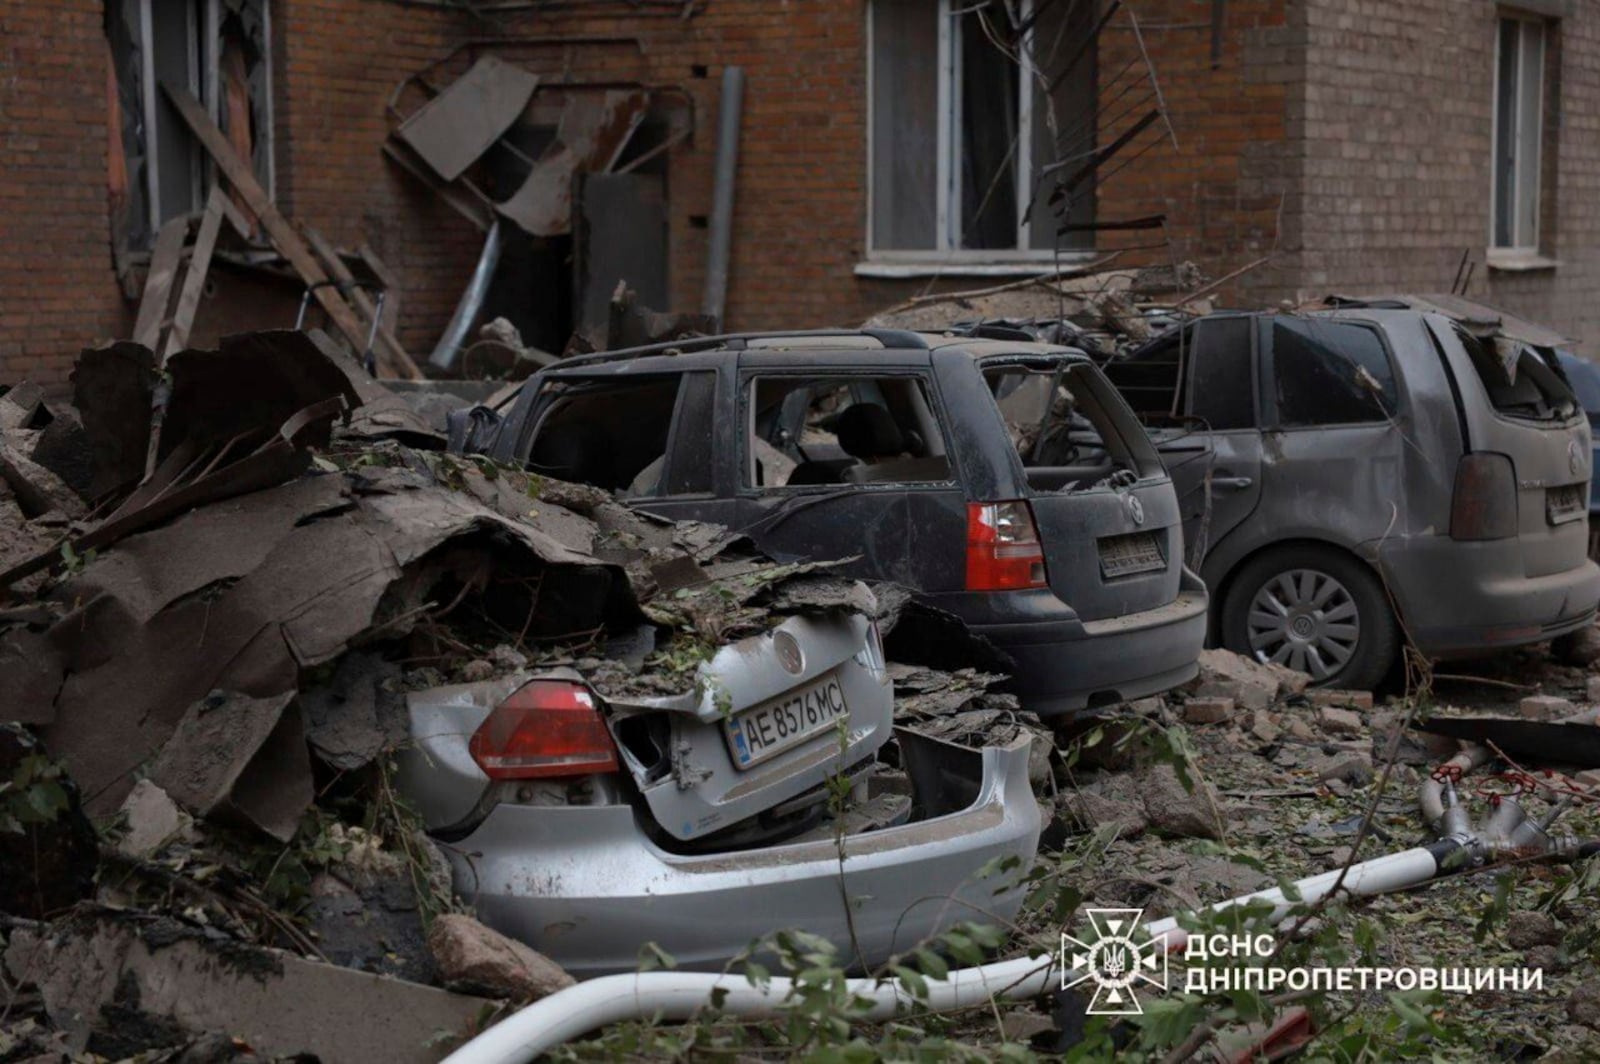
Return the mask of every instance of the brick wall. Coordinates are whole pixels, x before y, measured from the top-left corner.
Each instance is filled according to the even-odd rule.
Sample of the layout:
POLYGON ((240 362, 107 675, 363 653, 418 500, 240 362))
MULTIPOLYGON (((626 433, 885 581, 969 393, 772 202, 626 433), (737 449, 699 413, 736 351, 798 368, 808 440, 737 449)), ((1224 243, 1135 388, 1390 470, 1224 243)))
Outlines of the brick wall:
MULTIPOLYGON (((1125 9, 1108 24, 1101 40, 1100 68, 1107 79, 1131 63, 1144 70, 1140 39, 1154 69, 1171 126, 1169 137, 1110 178, 1100 190, 1098 207, 1101 220, 1167 214, 1165 234, 1106 234, 1101 245, 1109 248, 1169 238, 1170 248, 1123 255, 1117 264, 1192 259, 1212 278, 1220 278, 1293 243, 1297 191, 1291 139, 1302 133, 1294 118, 1303 88, 1304 29, 1285 0, 1234 0, 1227 5, 1220 52, 1213 57, 1212 0, 1147 0, 1136 5, 1138 34, 1125 9)), ((1282 264, 1276 254, 1270 263, 1244 273, 1217 293, 1224 302, 1249 303, 1265 297, 1280 283, 1282 264)), ((1098 142, 1108 145, 1147 110, 1116 101, 1107 105, 1108 117, 1125 116, 1100 128, 1098 142)), ((1129 146, 1134 151, 1151 141, 1148 133, 1129 146)), ((1114 157, 1105 167, 1112 171, 1124 160, 1114 157)))
POLYGON ((1490 160, 1497 5, 1489 0, 1420 0, 1399 4, 1378 0, 1306 0, 1308 45, 1305 87, 1302 244, 1280 294, 1313 296, 1336 290, 1359 293, 1449 290, 1465 252, 1475 264, 1471 295, 1560 328, 1585 342, 1584 351, 1600 353, 1600 302, 1594 298, 1600 275, 1600 211, 1595 210, 1600 161, 1600 10, 1590 3, 1569 4, 1549 59, 1553 91, 1547 111, 1547 160, 1556 163, 1544 182, 1544 251, 1560 262, 1555 268, 1517 273, 1485 268, 1491 189, 1490 160))
MULTIPOLYGON (((1141 0, 1136 9, 1177 136, 1100 188, 1100 218, 1167 212, 1173 257, 1194 259, 1214 278, 1271 253, 1271 260, 1222 290, 1224 301, 1251 304, 1339 290, 1447 289, 1465 249, 1479 261, 1472 292, 1582 336, 1599 334, 1600 301, 1587 297, 1600 269, 1600 213, 1591 208, 1600 171, 1600 10, 1574 3, 1553 56, 1562 93, 1552 112, 1546 231, 1558 268, 1519 275, 1485 269, 1494 5, 1488 0, 1230 0, 1220 65, 1211 65, 1211 0, 1141 0)), ((623 80, 683 88, 695 104, 696 134, 668 157, 670 282, 674 309, 698 308, 704 269, 719 80, 724 64, 739 63, 748 74, 727 321, 740 329, 853 323, 930 283, 858 279, 852 268, 865 257, 866 0, 718 0, 690 20, 628 12, 619 4, 485 21, 464 14, 378 0, 274 0, 273 15, 278 196, 286 211, 341 245, 368 239, 401 277, 404 343, 424 354, 446 322, 479 250, 480 233, 378 153, 391 123, 384 108, 399 80, 445 58, 469 39, 552 80, 623 80)), ((132 309, 119 296, 112 267, 106 198, 105 48, 100 3, 87 0, 42 4, 0 0, 0 144, 0 381, 61 378, 82 344, 128 331, 132 309)), ((223 331, 291 321, 298 290, 220 267, 195 329, 201 343, 223 331)), ((1138 48, 1127 20, 1119 15, 1101 42, 1101 72, 1118 69, 1138 48)), ((441 84, 467 66, 464 52, 438 71, 441 84)), ((989 283, 946 276, 943 288, 989 283)), ((1144 239, 1120 234, 1107 246, 1144 239)))
POLYGON ((0 383, 27 377, 42 381, 61 380, 80 346, 95 336, 111 336, 122 328, 122 303, 111 262, 106 163, 106 53, 99 0, 63 0, 49 4, 18 0, 0 0, 0 383))

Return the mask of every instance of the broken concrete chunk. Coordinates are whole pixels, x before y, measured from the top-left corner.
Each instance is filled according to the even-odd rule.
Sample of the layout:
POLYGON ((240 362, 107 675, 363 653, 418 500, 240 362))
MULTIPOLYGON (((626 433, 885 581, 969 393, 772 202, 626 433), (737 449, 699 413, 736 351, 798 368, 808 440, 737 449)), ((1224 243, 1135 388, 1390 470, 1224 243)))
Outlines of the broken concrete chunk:
POLYGON ((1318 781, 1341 781, 1352 786, 1365 786, 1374 779, 1374 768, 1371 758, 1361 752, 1332 756, 1316 768, 1318 781))
POLYGON ((1564 698, 1548 695, 1536 695, 1523 698, 1519 704, 1519 713, 1525 719, 1549 721, 1571 715, 1575 710, 1574 704, 1564 698))
POLYGON ((1317 710, 1318 721, 1326 731, 1336 734, 1360 734, 1365 728, 1365 723, 1360 714, 1352 710, 1333 707, 1322 707, 1317 710))
POLYGON ((320 759, 334 768, 349 771, 365 766, 383 750, 404 741, 406 734, 403 700, 399 687, 400 669, 376 653, 353 652, 343 657, 327 682, 304 689, 299 700, 306 716, 308 741, 320 759))
POLYGON ((1131 839, 1143 834, 1148 829, 1149 821, 1137 783, 1131 776, 1115 772, 1063 793, 1060 806, 1068 819, 1089 831, 1104 829, 1114 832, 1117 837, 1131 839))
POLYGON ((1273 715, 1263 710, 1257 710, 1251 713, 1249 723, 1250 734, 1262 743, 1269 744, 1276 742, 1280 738, 1281 730, 1277 721, 1273 715))
POLYGON ((1242 709, 1259 710, 1268 708, 1280 695, 1281 683, 1277 674, 1266 666, 1228 650, 1217 648, 1201 651, 1199 675, 1187 686, 1191 693, 1199 697, 1232 698, 1242 709))
POLYGON ((1224 833, 1218 793, 1200 774, 1194 765, 1187 766, 1187 774, 1193 790, 1186 788, 1172 765, 1163 763, 1153 766, 1138 776, 1138 788, 1151 829, 1159 834, 1174 837, 1221 839, 1224 833))
POLYGON ((1507 942, 1515 948, 1527 950, 1537 946, 1560 946, 1564 936, 1554 919, 1548 913, 1532 910, 1510 912, 1506 917, 1505 932, 1507 942))
POLYGON ((1212 724, 1224 722, 1233 716, 1236 704, 1232 698, 1206 697, 1193 697, 1185 700, 1183 708, 1183 718, 1187 723, 1198 724, 1212 724))
POLYGON ((177 920, 100 912, 56 925, 45 934, 15 935, 4 958, 14 980, 38 986, 51 1019, 83 1045, 92 1037, 112 1037, 135 1020, 188 1034, 222 1031, 240 1038, 265 1058, 309 1054, 326 1061, 384 1061, 431 1064, 446 1050, 471 1035, 492 1004, 482 999, 303 959, 290 954, 207 937, 177 920))
POLYGON ((1342 707, 1360 710, 1371 710, 1373 706, 1373 697, 1370 691, 1359 691, 1328 688, 1316 688, 1306 693, 1311 705, 1318 707, 1342 707))
POLYGON ((291 692, 260 699, 230 692, 216 691, 191 706, 151 767, 150 778, 177 801, 201 817, 242 817, 280 840, 288 841, 294 834, 299 818, 314 798, 309 764, 299 712, 286 712, 296 696, 291 692))
POLYGON ((122 804, 121 811, 126 827, 125 833, 115 844, 116 851, 132 858, 139 859, 150 857, 191 826, 192 820, 161 787, 146 778, 138 782, 122 804))
POLYGON ((436 918, 428 934, 428 945, 443 980, 451 987, 472 987, 491 994, 521 1001, 534 1001, 574 985, 574 979, 551 960, 524 944, 493 931, 468 915, 446 914, 436 918))

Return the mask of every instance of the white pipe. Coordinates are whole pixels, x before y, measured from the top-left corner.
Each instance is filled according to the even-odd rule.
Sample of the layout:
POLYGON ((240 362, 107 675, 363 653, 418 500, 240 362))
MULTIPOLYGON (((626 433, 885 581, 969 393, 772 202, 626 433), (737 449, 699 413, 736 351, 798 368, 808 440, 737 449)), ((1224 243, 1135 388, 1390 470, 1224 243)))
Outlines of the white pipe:
MULTIPOLYGON (((578 984, 524 1008, 452 1053, 443 1064, 526 1064, 548 1050, 606 1024, 655 1016, 667 1021, 687 1020, 706 1007, 714 991, 724 991, 721 1012, 751 1020, 779 1015, 793 985, 788 978, 774 976, 764 988, 753 987, 743 975, 700 973, 652 972, 606 976, 578 984)), ((984 1003, 992 998, 1029 1000, 1045 992, 1059 958, 1054 955, 1016 958, 950 972, 945 980, 927 979, 928 1001, 915 1000, 890 979, 850 978, 850 992, 875 1003, 863 1019, 891 1019, 903 1005, 943 1011, 984 1003)), ((1359 863, 1344 871, 1340 889, 1354 895, 1371 895, 1411 886, 1433 878, 1439 863, 1429 849, 1417 848, 1359 863)), ((1226 900, 1209 907, 1212 912, 1260 900, 1275 905, 1268 923, 1277 923, 1297 904, 1312 904, 1332 891, 1342 873, 1337 869, 1295 883, 1301 902, 1291 902, 1280 887, 1226 900)), ((1152 937, 1176 931, 1177 917, 1169 917, 1145 925, 1152 937)))

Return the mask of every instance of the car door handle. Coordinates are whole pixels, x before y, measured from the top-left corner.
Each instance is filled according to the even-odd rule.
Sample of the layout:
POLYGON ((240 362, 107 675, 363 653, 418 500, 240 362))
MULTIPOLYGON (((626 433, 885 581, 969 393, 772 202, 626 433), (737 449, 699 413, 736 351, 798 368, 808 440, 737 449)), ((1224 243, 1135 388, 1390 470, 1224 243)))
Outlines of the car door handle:
POLYGON ((1253 482, 1252 478, 1243 476, 1227 476, 1223 477, 1213 477, 1211 481, 1212 488, 1223 489, 1240 490, 1250 487, 1253 482))

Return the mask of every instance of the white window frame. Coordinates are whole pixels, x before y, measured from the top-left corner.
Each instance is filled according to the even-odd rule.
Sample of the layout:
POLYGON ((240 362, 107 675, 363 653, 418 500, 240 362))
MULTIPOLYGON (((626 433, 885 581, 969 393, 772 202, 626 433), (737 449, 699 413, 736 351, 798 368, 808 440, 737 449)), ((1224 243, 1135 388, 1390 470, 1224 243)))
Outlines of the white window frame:
MULTIPOLYGON (((856 273, 869 276, 915 276, 938 267, 949 273, 954 266, 969 274, 1033 274, 1040 263, 1090 260, 1095 252, 1079 249, 1058 252, 1051 248, 1030 248, 1031 224, 1020 217, 1033 195, 1033 113, 1038 71, 1032 65, 1032 27, 1024 34, 1019 82, 1018 129, 1027 133, 1018 137, 1014 170, 1019 217, 1016 244, 1013 248, 960 248, 961 168, 954 166, 961 109, 961 51, 955 19, 972 0, 929 0, 938 8, 938 79, 935 237, 937 246, 932 249, 875 248, 873 242, 875 109, 872 105, 877 64, 871 0, 866 6, 867 100, 866 262, 857 266, 856 273)), ((1031 16, 1034 0, 1022 0, 1021 17, 1031 16)))
POLYGON ((1503 257, 1537 257, 1540 249, 1541 233, 1542 192, 1550 39, 1548 21, 1535 15, 1502 9, 1498 11, 1494 26, 1495 39, 1491 115, 1491 192, 1489 204, 1489 249, 1503 257), (1536 27, 1541 38, 1540 65, 1536 80, 1539 97, 1537 106, 1538 130, 1532 163, 1531 190, 1525 190, 1517 186, 1521 169, 1520 160, 1515 160, 1511 168, 1512 194, 1508 199, 1510 205, 1512 238, 1510 244, 1498 244, 1498 207, 1500 200, 1500 157, 1502 37, 1502 25, 1505 21, 1518 23, 1518 85, 1512 101, 1514 119, 1521 114, 1521 90, 1526 81, 1522 74, 1521 35, 1536 27), (1525 193, 1532 197, 1532 233, 1519 232, 1519 197, 1525 193))

